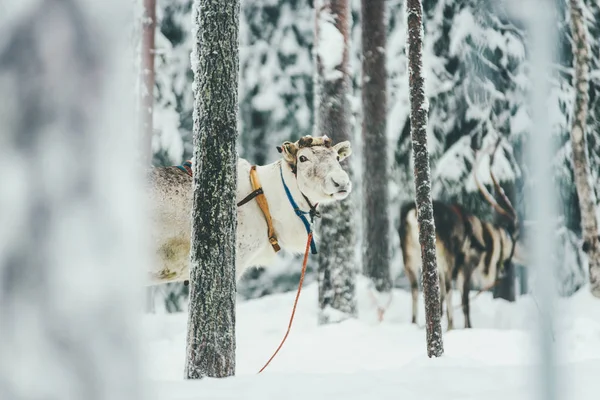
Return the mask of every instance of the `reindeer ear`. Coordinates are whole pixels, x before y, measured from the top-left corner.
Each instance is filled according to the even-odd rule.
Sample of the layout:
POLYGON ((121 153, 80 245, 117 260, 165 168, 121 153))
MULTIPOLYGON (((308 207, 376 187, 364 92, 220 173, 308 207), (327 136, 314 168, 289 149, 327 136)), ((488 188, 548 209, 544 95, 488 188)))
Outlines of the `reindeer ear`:
POLYGON ((278 151, 282 154, 284 159, 289 163, 290 163, 294 164, 296 160, 296 154, 298 150, 297 144, 287 141, 285 142, 284 142, 282 146, 278 147, 278 151))
POLYGON ((352 153, 351 145, 349 141, 343 141, 333 146, 333 149, 337 152, 339 157, 339 161, 341 161, 351 155, 352 153))

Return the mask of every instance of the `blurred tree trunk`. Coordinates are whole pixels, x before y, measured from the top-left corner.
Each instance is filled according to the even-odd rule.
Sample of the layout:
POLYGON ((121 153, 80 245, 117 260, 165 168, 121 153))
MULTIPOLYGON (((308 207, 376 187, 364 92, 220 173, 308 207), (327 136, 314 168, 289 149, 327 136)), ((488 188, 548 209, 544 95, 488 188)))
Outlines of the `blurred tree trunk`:
MULTIPOLYGON (((152 152, 153 118, 155 71, 154 65, 155 47, 156 11, 156 0, 138 0, 143 2, 143 14, 141 17, 141 56, 140 65, 139 110, 139 118, 140 136, 144 145, 142 151, 142 163, 145 168, 151 165, 153 156, 152 152)), ((148 286, 146 289, 146 311, 150 313, 155 313, 155 300, 156 286, 148 286)))
POLYGON ((187 340, 187 356, 185 374, 188 379, 198 379, 204 377, 227 377, 235 374, 235 310, 236 290, 235 269, 237 216, 236 199, 237 177, 237 155, 236 146, 237 134, 239 49, 238 44, 240 0, 224 2, 217 0, 194 0, 193 20, 197 29, 193 54, 193 70, 195 78, 193 200, 189 314, 187 340))
POLYGON ((587 151, 586 128, 589 103, 588 91, 589 87, 589 66, 590 62, 589 45, 587 37, 587 31, 583 14, 581 0, 569 0, 571 28, 573 39, 574 70, 575 68, 574 85, 576 92, 575 106, 573 114, 573 125, 570 133, 572 148, 575 180, 581 212, 582 233, 584 245, 584 251, 588 254, 590 285, 591 294, 600 298, 600 242, 597 217, 595 192, 591 184, 591 177, 589 159, 587 151))
MULTIPOLYGON (((315 0, 315 48, 316 60, 315 105, 315 135, 328 135, 335 143, 346 140, 351 140, 349 93, 350 89, 349 69, 349 7, 348 0, 315 0)), ((319 323, 337 322, 356 315, 355 283, 356 277, 356 262, 355 251, 356 241, 353 200, 355 195, 351 193, 349 197, 322 209, 322 218, 319 228, 320 238, 318 264, 319 302, 320 308, 319 323)), ((346 164, 345 169, 353 179, 351 164, 346 164)))
POLYGON ((143 3, 142 32, 141 55, 141 66, 142 84, 140 92, 140 126, 144 145, 143 156, 145 166, 151 165, 152 161, 152 147, 151 147, 153 131, 154 86, 155 84, 155 40, 156 18, 156 0, 141 0, 143 3))
POLYGON ((425 306, 427 341, 427 352, 429 357, 440 357, 443 353, 441 321, 440 288, 436 261, 435 230, 433 215, 431 192, 431 181, 427 143, 427 111, 425 102, 424 81, 422 69, 423 25, 422 17, 423 13, 421 0, 407 0, 408 30, 408 46, 410 113, 411 134, 414 164, 414 178, 416 193, 416 204, 419 227, 419 239, 421 246, 423 291, 425 306))
POLYGON ((386 37, 385 0, 362 0, 362 95, 363 117, 362 129, 363 145, 363 235, 364 239, 363 252, 363 265, 365 274, 371 278, 377 291, 382 292, 390 292, 392 285, 390 271, 389 241, 388 176, 386 125, 387 110, 386 71, 386 37))
POLYGON ((118 91, 135 86, 131 66, 131 51, 125 38, 130 20, 120 1, 91 2, 87 0, 2 0, 0 20, 0 125, 0 372, 0 398, 4 400, 47 399, 75 400, 80 399, 134 400, 142 397, 137 331, 142 295, 139 271, 135 269, 150 262, 148 248, 143 248, 146 229, 142 210, 142 170, 129 156, 140 144, 135 142, 133 96, 118 91))

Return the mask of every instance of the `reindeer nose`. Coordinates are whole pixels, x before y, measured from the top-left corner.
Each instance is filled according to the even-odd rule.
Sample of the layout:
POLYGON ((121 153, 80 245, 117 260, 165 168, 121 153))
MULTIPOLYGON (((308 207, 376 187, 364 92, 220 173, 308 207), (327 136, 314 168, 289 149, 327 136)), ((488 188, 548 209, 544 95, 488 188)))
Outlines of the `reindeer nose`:
POLYGON ((348 175, 344 172, 336 172, 338 173, 333 173, 328 176, 326 183, 326 190, 329 192, 350 192, 351 188, 351 184, 348 175))

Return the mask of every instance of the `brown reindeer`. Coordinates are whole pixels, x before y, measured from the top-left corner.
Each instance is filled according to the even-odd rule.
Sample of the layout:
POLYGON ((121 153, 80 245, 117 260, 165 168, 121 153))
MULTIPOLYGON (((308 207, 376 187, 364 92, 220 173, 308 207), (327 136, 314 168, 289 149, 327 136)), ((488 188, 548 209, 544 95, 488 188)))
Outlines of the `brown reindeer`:
MULTIPOLYGON (((518 217, 511 203, 500 186, 491 169, 493 158, 499 144, 499 140, 490 156, 490 173, 495 189, 505 207, 501 206, 480 182, 476 175, 480 155, 478 152, 473 170, 475 181, 479 190, 485 198, 503 218, 502 223, 497 224, 483 221, 457 204, 447 204, 438 200, 433 200, 433 212, 436 230, 436 253, 440 282, 441 302, 442 308, 445 299, 449 330, 453 328, 453 311, 451 291, 454 280, 461 293, 463 311, 465 319, 465 328, 471 328, 469 301, 469 293, 473 282, 485 289, 493 287, 506 266, 513 261, 523 264, 524 258, 523 246, 520 240, 518 217)), ((411 202, 401 208, 399 232, 405 272, 410 282, 412 297, 412 322, 416 323, 418 303, 418 279, 421 269, 421 250, 418 238, 418 227, 415 203, 411 202)))

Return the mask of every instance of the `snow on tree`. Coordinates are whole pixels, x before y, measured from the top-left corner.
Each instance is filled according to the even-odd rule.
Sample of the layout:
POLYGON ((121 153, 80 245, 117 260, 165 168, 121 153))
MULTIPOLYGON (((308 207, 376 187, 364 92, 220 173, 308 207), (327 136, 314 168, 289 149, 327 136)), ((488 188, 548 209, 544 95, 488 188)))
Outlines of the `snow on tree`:
POLYGON ((192 232, 190 280, 190 293, 185 375, 189 379, 198 379, 204 377, 227 377, 235 374, 235 315, 236 293, 235 267, 237 214, 236 199, 237 177, 237 134, 239 50, 238 37, 240 5, 239 1, 230 1, 225 4, 219 0, 195 0, 193 5, 194 37, 193 61, 195 106, 194 111, 194 143, 192 232))
MULTIPOLYGON (((427 134, 430 154, 433 198, 458 202, 483 219, 491 221, 495 218, 491 207, 481 199, 472 178, 473 146, 494 141, 499 134, 504 140, 492 168, 524 222, 524 191, 530 178, 520 166, 525 163, 523 146, 531 129, 530 111, 524 99, 530 89, 525 27, 507 14, 505 3, 486 0, 429 0, 423 2, 425 28, 427 40, 423 49, 423 63, 429 109, 427 134)), ((311 64, 314 21, 310 2, 298 0, 242 0, 242 13, 240 17, 240 138, 238 145, 240 154, 255 163, 277 158, 275 145, 311 133, 313 122, 313 68, 311 64)), ((189 56, 193 40, 191 34, 191 0, 158 0, 157 17, 161 29, 157 31, 155 129, 154 147, 156 164, 178 163, 192 153, 192 94, 187 88, 192 79, 189 56)), ((396 285, 403 285, 399 238, 395 233, 401 204, 414 198, 406 53, 406 21, 404 0, 387 0, 387 27, 386 60, 388 75, 387 124, 388 156, 390 160, 389 205, 391 224, 391 273, 396 285)), ((554 158, 554 176, 561 202, 562 226, 580 235, 580 214, 574 180, 569 134, 574 95, 572 84, 572 55, 567 2, 557 2, 560 15, 557 45, 561 53, 551 91, 552 131, 560 145, 554 158)), ((254 296, 294 289, 297 285, 299 257, 285 255, 274 268, 254 270, 238 283, 243 296, 254 296)), ((588 147, 593 185, 600 195, 600 41, 590 41, 590 114, 588 120, 588 147)), ((350 66, 359 66, 361 62, 360 0, 352 0, 352 37, 349 58, 350 66)), ((587 279, 580 265, 557 262, 558 275, 568 277, 572 287, 561 286, 560 290, 565 296, 574 293, 587 279)), ((361 110, 360 103, 360 74, 355 72, 351 78, 356 96, 350 99, 354 122, 356 148, 360 149, 361 110)), ((600 37, 600 4, 595 0, 583 0, 590 37, 600 37)), ((561 240, 577 236, 560 234, 558 256, 569 250, 572 245, 561 240)), ((361 156, 351 161, 357 179, 361 174, 361 156)), ((306 282, 315 279, 311 258, 306 282)), ((489 174, 482 170, 483 183, 490 187, 489 174)))
POLYGON ((146 238, 141 164, 130 157, 141 145, 135 131, 133 50, 128 39, 133 20, 120 0, 101 1, 3 0, 0 15, 0 94, 0 119, 3 128, 0 137, 0 309, 0 399, 89 399, 134 400, 142 397, 139 338, 137 334, 143 290, 135 284, 150 261, 146 238))
POLYGON ((443 353, 441 321, 440 286, 436 259, 435 230, 431 192, 431 181, 426 127, 427 123, 427 108, 425 92, 425 80, 423 76, 422 54, 423 40, 423 10, 420 0, 407 0, 406 6, 408 38, 408 59, 410 98, 410 117, 414 167, 415 200, 419 227, 419 240, 421 247, 422 271, 423 290, 425 306, 427 342, 427 353, 429 357, 440 357, 443 353))
POLYGON ((313 70, 311 51, 313 42, 313 29, 314 23, 312 11, 308 2, 301 0, 242 0, 242 11, 240 31, 240 90, 241 144, 240 155, 252 162, 261 165, 279 157, 275 147, 287 140, 296 142, 300 137, 312 134, 313 120, 313 84, 312 80, 313 70))
POLYGON ((190 55, 193 43, 192 36, 192 21, 191 10, 192 0, 157 0, 156 16, 157 20, 156 38, 155 69, 156 70, 154 92, 155 103, 153 115, 154 133, 152 145, 155 165, 173 165, 178 164, 192 156, 192 125, 193 93, 190 89, 193 83, 193 73, 191 67, 190 55))
MULTIPOLYGON (((315 136, 328 136, 335 142, 350 140, 352 135, 349 98, 350 94, 349 46, 350 13, 348 0, 324 0, 315 2, 315 87, 315 136)), ((336 202, 321 209, 322 217, 318 228, 321 239, 318 260, 319 304, 320 310, 319 323, 337 322, 356 315, 355 281, 356 277, 356 259, 355 255, 356 239, 353 202, 355 195, 354 190, 344 201, 336 202)), ((353 176, 351 165, 347 163, 345 169, 352 180, 353 176)))
MULTIPOLYGON (((566 228, 578 235, 582 235, 581 211, 576 187, 571 138, 570 134, 573 124, 576 94, 576 88, 572 86, 575 79, 573 66, 575 62, 572 44, 576 42, 571 31, 568 2, 556 2, 557 13, 564 17, 558 19, 558 61, 555 67, 557 73, 553 75, 552 85, 550 89, 550 105, 552 112, 549 113, 552 133, 559 144, 554 160, 554 177, 558 190, 561 221, 566 228)), ((600 187, 599 169, 598 132, 600 128, 600 121, 597 117, 600 103, 598 103, 598 80, 594 78, 594 70, 598 70, 600 63, 600 41, 593 40, 588 43, 590 47, 589 57, 590 75, 589 95, 590 103, 587 134, 591 184, 597 192, 600 187)), ((561 254, 571 254, 573 235, 560 235, 558 244, 560 248, 559 262, 555 263, 558 276, 570 277, 567 281, 557 282, 559 294, 567 296, 572 294, 582 286, 588 278, 579 264, 562 262, 561 254), (566 286, 568 282, 572 283, 571 287, 566 286), (560 239, 569 238, 567 242, 560 239)), ((582 11, 587 20, 590 37, 596 37, 600 30, 600 5, 593 0, 585 0, 582 4, 582 11)), ((577 256, 576 260, 585 260, 585 257, 577 256)))
POLYGON ((389 178, 387 133, 386 129, 387 111, 387 93, 386 86, 387 80, 385 51, 387 30, 385 18, 385 0, 362 0, 361 16, 362 26, 362 82, 361 86, 362 98, 362 133, 363 155, 362 175, 363 191, 363 267, 366 275, 371 277, 378 292, 389 292, 392 286, 390 274, 389 239, 390 226, 388 200, 388 184, 389 178))
POLYGON ((581 212, 581 220, 584 249, 588 256, 590 288, 592 294, 600 298, 600 240, 597 215, 597 204, 593 186, 591 182, 591 177, 586 136, 589 101, 589 47, 587 35, 587 30, 580 0, 569 0, 569 4, 572 34, 574 41, 573 45, 574 63, 574 83, 576 97, 571 136, 572 152, 576 185, 581 212))
MULTIPOLYGON (((439 2, 425 2, 425 16, 430 15, 425 22, 428 40, 424 49, 424 68, 429 80, 427 95, 430 101, 428 137, 432 161, 433 193, 436 198, 443 198, 450 201, 464 199, 468 209, 490 215, 491 209, 481 201, 472 178, 473 149, 486 135, 510 137, 512 133, 509 123, 519 117, 517 113, 523 110, 524 104, 514 93, 520 94, 518 83, 524 78, 523 62, 524 50, 520 34, 507 18, 502 16, 497 7, 476 7, 476 2, 439 2)), ((505 154, 499 153, 495 163, 497 176, 502 183, 511 183, 521 175, 512 151, 505 154)), ((396 159, 406 165, 411 165, 408 155, 410 148, 410 121, 403 117, 396 159)), ((489 177, 485 183, 491 184, 489 177)))
MULTIPOLYGON (((482 201, 472 178, 473 149, 495 140, 497 136, 503 137, 503 151, 497 154, 493 169, 520 216, 524 213, 525 200, 523 194, 530 178, 520 167, 525 163, 523 146, 531 129, 531 113, 525 100, 530 89, 526 43, 527 33, 523 25, 510 16, 504 3, 475 0, 460 2, 440 0, 424 2, 424 21, 427 38, 424 49, 424 71, 428 79, 426 94, 429 100, 428 134, 434 198, 461 203, 470 211, 486 220, 495 219, 490 206, 482 201)), ((409 185, 412 174, 410 151, 410 123, 408 119, 404 63, 404 33, 396 27, 402 24, 402 2, 390 1, 390 34, 387 53, 390 84, 388 134, 391 140, 396 141, 394 176, 391 210, 396 213, 399 205, 413 197, 409 185)), ((552 131, 562 145, 554 158, 555 176, 561 198, 564 225, 578 234, 579 228, 579 214, 571 164, 569 135, 573 93, 570 68, 570 42, 568 36, 568 19, 560 19, 559 47, 563 52, 550 93, 552 111, 552 131)), ((592 166, 598 166, 596 131, 600 130, 600 122, 594 109, 600 109, 599 101, 591 109, 589 150, 592 166)), ((563 293, 572 295, 584 278, 579 265, 556 263, 557 268, 570 270, 557 272, 563 276, 572 276, 573 287, 563 293)), ((597 1, 585 0, 590 32, 598 32, 600 19, 597 1)), ((598 70, 600 42, 594 40, 591 44, 593 57, 592 64, 598 70)), ((593 180, 598 191, 600 168, 592 168, 593 180)), ((596 98, 597 84, 590 86, 590 98, 596 98)), ((488 173, 481 171, 479 175, 487 179, 483 183, 491 186, 488 173)), ((393 260, 398 258, 397 246, 393 246, 393 260)), ((559 5, 559 12, 564 12, 565 4, 559 5)), ((560 246, 571 246, 561 241, 560 246)))

